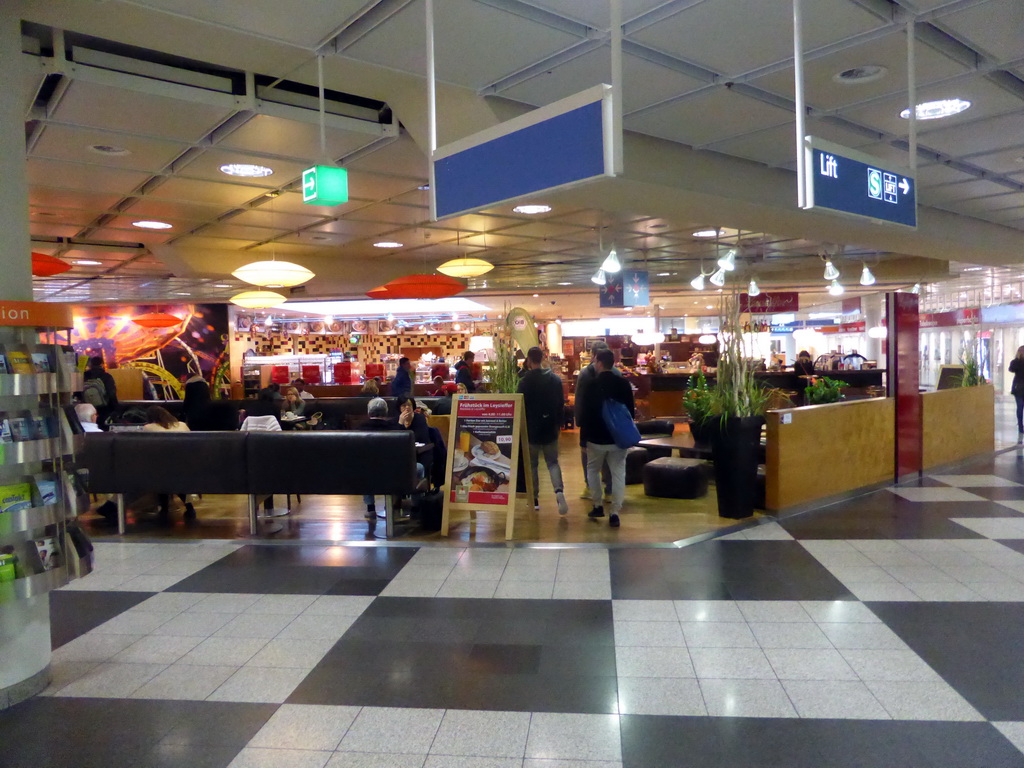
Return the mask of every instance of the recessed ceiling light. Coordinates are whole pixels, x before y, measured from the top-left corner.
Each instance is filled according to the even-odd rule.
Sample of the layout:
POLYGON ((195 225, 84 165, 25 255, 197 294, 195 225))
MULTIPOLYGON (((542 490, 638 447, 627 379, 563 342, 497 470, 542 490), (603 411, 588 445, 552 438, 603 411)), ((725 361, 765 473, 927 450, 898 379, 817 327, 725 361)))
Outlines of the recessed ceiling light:
POLYGON ((176 292, 172 294, 174 295, 181 296, 191 296, 191 293, 187 292, 176 292))
POLYGON ((714 306, 712 305, 706 305, 706 307, 705 308, 709 310, 714 309, 714 306))
POLYGON ((153 220, 140 220, 132 222, 132 226, 139 228, 157 230, 165 230, 170 229, 174 226, 165 222, 153 220))
POLYGON ((131 154, 131 151, 126 148, 112 145, 95 144, 88 147, 91 151, 101 154, 113 156, 122 156, 131 154))
POLYGON ((76 260, 72 263, 76 265, 87 266, 94 266, 101 265, 102 262, 94 260, 76 260))
POLYGON ((229 284, 213 284, 213 287, 220 288, 230 288, 233 287, 229 284))
POLYGON ((833 76, 833 80, 838 83, 846 85, 858 85, 876 81, 885 76, 888 72, 887 67, 876 65, 863 65, 840 71, 833 76))
POLYGON ((692 236, 696 237, 707 238, 715 237, 724 234, 723 230, 715 229, 704 229, 692 233, 692 236))
POLYGON ((402 243, 394 241, 380 241, 373 244, 376 248, 397 248, 404 247, 402 243))
POLYGON ((657 276, 661 277, 668 276, 671 274, 667 272, 663 272, 661 273, 657 273, 656 277, 657 276))
POLYGON ((552 210, 551 206, 540 204, 526 204, 513 207, 513 212, 528 215, 535 215, 549 212, 552 210))
POLYGON ((985 268, 978 266, 974 266, 976 267, 968 267, 963 270, 967 272, 981 271, 985 268))
POLYGON ((428 184, 418 185, 417 189, 421 191, 429 191, 430 189, 430 185, 428 184))
POLYGON ((219 166, 219 170, 223 173, 230 176, 256 178, 269 176, 274 173, 273 169, 262 165, 241 163, 229 163, 219 166))
MULTIPOLYGON (((958 114, 971 107, 972 103, 966 100, 958 99, 948 99, 922 103, 916 106, 916 115, 918 120, 940 119, 958 114)), ((908 107, 900 113, 901 118, 909 119, 910 111, 908 107)))
POLYGON ((540 295, 536 293, 531 296, 534 298, 539 298, 540 295))
POLYGON ((559 282, 558 285, 563 286, 568 286, 572 284, 571 282, 559 282))

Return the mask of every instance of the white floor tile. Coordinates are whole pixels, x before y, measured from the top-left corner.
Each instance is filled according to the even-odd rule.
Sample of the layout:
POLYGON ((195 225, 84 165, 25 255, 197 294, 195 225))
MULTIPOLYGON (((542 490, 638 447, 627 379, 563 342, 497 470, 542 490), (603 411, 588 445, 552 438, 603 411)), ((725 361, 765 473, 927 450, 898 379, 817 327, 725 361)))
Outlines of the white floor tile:
POLYGON ((363 707, 338 747, 338 751, 367 752, 380 752, 387 751, 426 755, 436 735, 445 711, 440 709, 419 709, 397 708, 363 707))
POLYGON ((945 682, 889 682, 867 681, 866 685, 894 719, 907 720, 979 721, 985 720, 970 704, 945 682))
POLYGON ((207 700, 258 703, 283 703, 308 673, 305 669, 289 669, 247 666, 239 669, 209 696, 207 700))
POLYGON ((522 759, 526 749, 527 736, 530 726, 530 712, 475 711, 446 710, 430 749, 430 755, 449 755, 512 758, 522 759))
POLYGON ((833 649, 773 648, 765 650, 765 654, 777 676, 781 680, 845 681, 858 679, 857 675, 839 652, 833 649))
POLYGON ((616 669, 618 678, 631 677, 662 678, 693 678, 695 674, 688 651, 677 647, 616 647, 616 669))
POLYGON ((623 768, 623 763, 620 761, 593 761, 571 760, 558 760, 536 759, 527 758, 523 763, 523 768, 623 768))
POLYGON ((184 612, 156 628, 151 634, 200 637, 209 637, 236 618, 237 614, 199 613, 184 612))
POLYGON ((682 621, 681 626, 687 646, 694 648, 755 648, 759 646, 747 623, 731 622, 696 622, 682 621))
POLYGON ((133 607, 130 611, 151 612, 165 612, 178 614, 192 607, 209 595, 202 593, 176 592, 167 592, 154 595, 133 607))
POLYGON ((691 648, 690 655, 697 678, 746 679, 776 680, 776 675, 763 651, 758 648, 751 649, 741 648, 691 648))
POLYGON ((885 720, 890 718, 887 712, 862 682, 856 681, 801 681, 787 680, 782 684, 801 718, 860 719, 885 720))
POLYGON ((796 718, 797 714, 787 694, 778 680, 722 679, 701 679, 700 685, 709 716, 719 717, 796 718))
POLYGON ((99 662, 87 661, 52 661, 50 667, 51 680, 49 686, 38 695, 45 696, 51 696, 58 692, 67 685, 80 678, 88 672, 96 667, 99 662))
MULTIPOLYGON (((204 639, 175 663, 183 665, 206 666, 227 666, 238 667, 244 665, 268 643, 265 639, 238 638, 232 637, 210 637, 204 639)), ((196 671, 195 674, 205 674, 205 671, 196 671)))
POLYGON ((291 614, 238 614, 216 631, 215 636, 220 637, 233 637, 270 639, 275 637, 289 624, 294 620, 295 616, 291 614))
POLYGON ((481 581, 469 579, 454 580, 449 577, 439 589, 436 596, 444 598, 493 598, 499 581, 481 581))
POLYGON ((452 573, 453 567, 446 565, 414 565, 411 560, 394 578, 393 581, 418 581, 423 580, 427 581, 444 580, 452 573))
POLYGON ((890 491, 899 496, 913 502, 962 502, 985 501, 983 497, 958 488, 946 487, 907 487, 903 488, 889 488, 890 491))
POLYGON ((685 648, 686 644, 679 622, 675 621, 667 622, 637 621, 614 621, 614 631, 615 645, 619 647, 634 646, 663 646, 685 648))
POLYGON ((553 595, 554 585, 553 581, 508 581, 503 578, 498 584, 494 597, 510 599, 551 599, 553 595))
POLYGON ((907 647, 903 642, 893 631, 883 624, 828 624, 819 626, 836 648, 841 650, 852 649, 905 650, 907 647))
POLYGON ((410 580, 402 581, 392 580, 381 592, 381 596, 396 597, 434 597, 444 584, 443 580, 422 581, 410 580))
POLYGON ((897 580, 885 569, 877 565, 868 566, 853 566, 831 567, 828 570, 845 585, 860 584, 898 584, 897 580))
POLYGON ((309 614, 303 613, 297 617, 283 629, 276 637, 280 639, 327 640, 337 641, 348 630, 358 617, 353 615, 331 615, 309 614))
POLYGON ((328 763, 326 768, 423 768, 427 756, 422 754, 373 753, 355 752, 336 752, 328 763))
POLYGON ((734 601, 716 600, 677 600, 673 601, 678 619, 682 622, 744 622, 745 619, 734 601))
POLYGON ((936 682, 941 680, 938 674, 914 652, 909 649, 905 650, 841 650, 842 656, 853 669, 861 680, 885 682, 936 682))
POLYGON ((260 595, 254 594, 218 593, 205 595, 201 600, 187 609, 188 612, 205 613, 237 614, 242 612, 251 606, 259 599, 260 595))
POLYGON ((124 664, 107 662, 99 664, 81 677, 64 687, 57 695, 63 697, 116 698, 127 698, 136 690, 166 668, 165 664, 124 664))
POLYGON ((484 565, 470 564, 464 565, 461 563, 452 568, 447 578, 448 581, 458 580, 481 581, 497 581, 501 579, 505 569, 505 565, 484 565))
POLYGON ((271 614, 296 616, 306 610, 317 598, 313 595, 263 595, 243 612, 249 615, 256 615, 271 614))
POLYGON ((161 664, 172 664, 191 650, 201 642, 202 638, 193 637, 148 635, 142 638, 114 656, 111 660, 118 663, 161 664))
POLYGON ((875 601, 888 601, 911 602, 920 601, 919 597, 905 586, 897 583, 886 584, 870 583, 843 583, 859 599, 866 602, 875 601))
POLYGON ((672 601, 662 600, 612 600, 613 616, 616 621, 662 621, 677 622, 677 615, 672 601))
POLYGON ((985 599, 970 587, 955 582, 937 583, 918 583, 908 582, 904 585, 925 601, 977 601, 985 599))
POLYGON ((523 762, 522 758, 510 758, 448 755, 432 755, 427 756, 426 760, 423 764, 424 768, 522 768, 523 762))
POLYGON ((291 768, 323 768, 334 754, 326 751, 244 748, 234 759, 227 768, 280 768, 284 766, 291 768))
POLYGON ((176 664, 167 668, 139 688, 132 694, 131 698, 170 700, 204 700, 236 671, 236 666, 204 666, 200 672, 194 667, 176 664))
POLYGON ((1024 601, 1024 586, 1020 582, 1014 581, 1015 582, 997 583, 971 583, 970 588, 981 597, 990 601, 1006 601, 1019 602, 1024 601))
POLYGON ((335 751, 359 712, 361 707, 343 706, 283 704, 249 742, 248 747, 254 747, 335 751))
POLYGON ((624 714, 651 715, 702 716, 707 714, 700 688, 696 679, 688 678, 666 678, 631 677, 618 679, 619 713, 624 714))
POLYGON ((737 606, 747 622, 762 622, 779 623, 783 622, 802 623, 809 623, 813 620, 798 601, 737 601, 737 606))
POLYGON ((533 713, 526 752, 526 758, 545 759, 566 759, 600 761, 613 761, 621 759, 621 747, 618 715, 533 713))
POLYGON ((960 488, 976 487, 983 488, 1006 487, 1017 487, 1019 484, 999 476, 988 474, 945 474, 941 475, 931 475, 930 477, 953 487, 960 488))
POLYGON ((536 567, 524 565, 520 566, 514 566, 510 564, 503 571, 501 577, 501 581, 506 582, 534 582, 539 581, 552 583, 556 580, 557 568, 555 565, 536 567))
POLYGON ((246 666, 257 667, 293 668, 297 669, 312 670, 334 645, 336 641, 328 640, 320 640, 272 639, 264 645, 262 649, 246 662, 246 666))
POLYGON ((869 608, 859 601, 849 600, 837 600, 833 601, 802 601, 801 604, 816 623, 877 623, 881 621, 869 608))
POLYGON ((375 599, 370 596, 324 595, 319 597, 304 611, 302 615, 315 615, 360 616, 375 599))
POLYGON ((152 575, 144 574, 129 579, 111 588, 114 591, 151 592, 159 592, 167 589, 180 581, 186 577, 179 575, 152 575))
POLYGON ((1024 753, 1024 722, 993 722, 992 725, 996 727, 1017 749, 1024 753))
POLYGON ((570 581, 556 581, 554 586, 553 599, 577 599, 600 600, 611 600, 611 594, 610 577, 606 575, 602 580, 570 581))
POLYGON ((98 662, 105 662, 146 635, 113 635, 95 634, 91 632, 78 637, 53 651, 52 660, 60 662, 83 662, 87 661, 98 662))
POLYGON ((1002 539, 1007 540, 1024 539, 1024 518, 950 518, 951 521, 990 539, 1002 539))
POLYGON ((467 550, 465 548, 443 547, 420 547, 410 560, 408 564, 425 565, 445 565, 454 566, 467 550))
POLYGON ((172 619, 179 614, 172 612, 145 612, 129 610, 116 616, 91 630, 90 633, 101 634, 148 634, 163 624, 172 619))

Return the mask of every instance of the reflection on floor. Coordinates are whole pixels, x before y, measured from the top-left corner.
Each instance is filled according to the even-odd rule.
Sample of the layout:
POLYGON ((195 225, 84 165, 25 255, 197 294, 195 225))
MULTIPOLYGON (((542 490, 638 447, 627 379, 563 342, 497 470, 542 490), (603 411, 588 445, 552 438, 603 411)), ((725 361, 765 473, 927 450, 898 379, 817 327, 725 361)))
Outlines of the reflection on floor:
MULTIPOLYGON (((585 517, 591 508, 589 501, 579 498, 585 487, 577 431, 565 431, 560 438, 560 464, 571 511, 565 518, 559 517, 546 467, 540 466, 540 511, 535 513, 524 494, 518 500, 513 538, 518 541, 598 543, 629 542, 673 542, 734 525, 735 521, 719 518, 713 482, 706 497, 694 501, 646 497, 642 485, 628 485, 621 528, 614 529, 585 517)), ((181 520, 179 501, 172 497, 175 523, 172 527, 159 527, 154 516, 155 498, 144 499, 130 514, 129 536, 188 538, 235 538, 248 536, 249 527, 245 496, 206 496, 195 503, 198 519, 190 524, 181 520)), ((283 529, 272 538, 341 541, 369 539, 360 496, 303 496, 301 503, 292 496, 292 514, 274 520, 283 529)), ((455 519, 452 538, 459 541, 503 542, 505 537, 505 517, 498 513, 479 513, 476 524, 471 526, 467 514, 455 519)), ((441 541, 440 534, 412 532, 401 537, 403 541, 441 541)), ((93 535, 108 535, 110 530, 99 527, 93 519, 93 535)), ((286 496, 277 495, 274 502, 280 509, 286 506, 286 496)))

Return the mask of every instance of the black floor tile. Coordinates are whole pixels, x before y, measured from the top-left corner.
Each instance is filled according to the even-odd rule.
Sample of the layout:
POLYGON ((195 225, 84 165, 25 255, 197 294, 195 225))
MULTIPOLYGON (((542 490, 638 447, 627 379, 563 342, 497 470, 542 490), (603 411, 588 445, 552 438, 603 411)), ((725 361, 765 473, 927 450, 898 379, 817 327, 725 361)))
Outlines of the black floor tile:
POLYGON ((1024 603, 995 602, 991 603, 964 602, 960 603, 927 602, 913 603, 872 602, 868 606, 917 653, 985 717, 994 721, 1024 721, 1024 654, 1024 603))
MULTIPOLYGON (((1014 501, 1024 500, 1024 486, 1008 486, 1004 487, 980 488, 971 488, 965 489, 971 492, 981 496, 987 499, 1003 501, 1003 500, 1014 501)), ((1017 515, 1018 513, 1006 507, 1002 507, 1002 509, 1011 513, 1011 515, 1017 515)))
POLYGON ((1023 554, 1024 554, 1024 540, 1018 539, 1016 540, 999 540, 999 543, 1007 547, 1023 554))
POLYGON ((670 717, 625 715, 620 718, 624 768, 785 768, 982 768, 1021 768, 1024 757, 989 723, 905 722, 839 720, 670 717))
POLYGON ((225 766, 277 709, 277 705, 201 702, 37 697, 0 713, 0 732, 3 736, 2 764, 6 766, 102 766, 106 768, 137 768, 141 766, 225 766))
POLYGON ((850 592, 796 541, 773 541, 765 542, 712 540, 680 549, 620 549, 610 551, 612 596, 617 599, 690 599, 843 600, 854 599, 850 592))
POLYGON ((50 594, 50 612, 51 642, 54 649, 87 632, 155 594, 150 592, 129 592, 55 591, 50 594))

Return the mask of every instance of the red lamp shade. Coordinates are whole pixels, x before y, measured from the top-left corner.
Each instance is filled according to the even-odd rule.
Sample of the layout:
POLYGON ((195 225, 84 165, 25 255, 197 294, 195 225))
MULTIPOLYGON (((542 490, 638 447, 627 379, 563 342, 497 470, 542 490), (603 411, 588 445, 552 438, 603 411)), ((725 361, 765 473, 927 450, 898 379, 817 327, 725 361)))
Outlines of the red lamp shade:
POLYGON ((136 316, 131 320, 136 324, 148 328, 166 328, 175 326, 182 323, 182 319, 172 314, 156 312, 158 313, 148 313, 136 316))
POLYGON ((384 286, 388 292, 387 298, 406 299, 437 299, 453 296, 463 291, 466 286, 461 281, 443 275, 423 274, 412 274, 392 280, 384 286))
POLYGON ((386 285, 383 285, 366 292, 367 296, 373 299, 383 299, 396 298, 391 295, 390 291, 386 285))
POLYGON ((44 277, 48 277, 63 273, 71 269, 71 265, 64 261, 51 255, 42 253, 31 252, 31 272, 33 276, 44 277))

